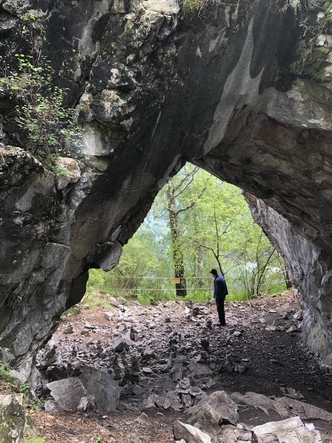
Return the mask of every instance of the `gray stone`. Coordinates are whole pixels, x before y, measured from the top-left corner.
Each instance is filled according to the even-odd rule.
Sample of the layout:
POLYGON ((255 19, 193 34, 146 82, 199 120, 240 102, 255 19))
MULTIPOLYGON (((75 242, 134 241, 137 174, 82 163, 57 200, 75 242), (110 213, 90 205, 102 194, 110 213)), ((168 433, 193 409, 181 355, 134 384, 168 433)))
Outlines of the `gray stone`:
POLYGON ((254 427, 252 430, 254 434, 257 438, 257 443, 266 443, 266 437, 275 437, 280 441, 284 440, 288 443, 301 443, 305 442, 310 443, 321 443, 320 433, 314 430, 309 430, 304 424, 299 417, 294 417, 292 418, 277 422, 269 422, 259 426, 254 427))
POLYGON ((156 407, 156 402, 155 404, 154 398, 153 396, 149 396, 145 401, 144 399, 143 405, 143 409, 151 409, 156 407))
POLYGON ((101 414, 106 414, 116 409, 120 399, 121 389, 111 375, 91 367, 83 367, 80 379, 86 390, 87 394, 94 398, 95 407, 97 412, 101 414))
POLYGON ((191 384, 189 378, 187 377, 185 377, 177 383, 176 387, 176 391, 179 393, 185 393, 183 394, 189 393, 191 388, 191 384))
POLYGON ((320 408, 298 400, 294 398, 284 397, 273 399, 264 395, 251 392, 244 394, 244 395, 236 392, 231 394, 231 398, 239 405, 246 405, 261 409, 263 411, 269 416, 269 411, 274 411, 278 413, 281 418, 288 418, 294 416, 298 416, 304 420, 315 420, 319 419, 328 422, 332 422, 332 414, 320 408))
POLYGON ((142 361, 147 361, 155 355, 154 351, 149 346, 145 348, 144 349, 142 353, 142 361))
POLYGON ((86 412, 89 410, 95 411, 96 407, 95 400, 94 396, 90 395, 91 396, 83 397, 82 397, 78 406, 77 409, 80 412, 86 412))
POLYGON ((117 338, 114 342, 112 346, 113 346, 113 350, 118 353, 122 352, 123 351, 127 351, 132 344, 132 342, 128 334, 126 334, 117 338))
POLYGON ((46 402, 44 406, 45 412, 46 412, 52 415, 52 414, 56 414, 62 412, 64 412, 63 411, 57 402, 51 400, 50 402, 50 400, 46 402))
POLYGON ((218 425, 218 426, 224 422, 233 424, 237 423, 239 419, 238 408, 236 404, 225 391, 216 391, 205 397, 194 406, 187 410, 187 414, 192 414, 190 418, 190 423, 195 424, 204 418, 208 421, 218 425))
POLYGON ((23 407, 23 394, 17 394, 15 395, 0 395, 0 439, 1 443, 23 443, 24 439, 24 431, 25 427, 26 419, 23 407))
POLYGON ((276 410, 283 419, 292 415, 298 415, 301 419, 306 420, 323 420, 327 422, 332 423, 332 414, 325 410, 316 406, 311 405, 307 403, 299 401, 299 400, 287 397, 284 397, 275 399, 273 403, 276 410))
POLYGON ((81 401, 81 398, 86 396, 87 392, 84 386, 81 382, 76 376, 69 378, 49 383, 45 386, 51 391, 52 396, 62 410, 66 411, 71 412, 77 411, 79 405, 81 401))
POLYGON ((212 372, 208 365, 201 363, 193 361, 191 361, 188 366, 188 369, 191 373, 193 377, 200 377, 206 375, 210 375, 212 372))
POLYGON ((15 1, 17 0, 5 0, 2 4, 3 9, 4 9, 9 12, 15 16, 23 14, 30 8, 31 8, 31 4, 29 0, 23 0, 20 2, 15 1))
POLYGON ((218 440, 220 440, 224 443, 232 443, 242 441, 247 441, 251 442, 252 440, 252 433, 251 431, 245 432, 242 430, 234 426, 230 425, 225 425, 224 427, 223 425, 218 435, 218 440))
POLYGON ((170 408, 173 410, 177 411, 181 411, 184 409, 185 403, 182 398, 182 401, 181 402, 178 393, 174 391, 169 391, 171 392, 167 393, 167 396, 169 399, 170 408))
POLYGON ((140 414, 140 416, 135 419, 136 422, 144 424, 151 424, 151 420, 144 412, 140 414))
POLYGON ((58 157, 56 160, 58 167, 62 169, 64 173, 57 175, 57 189, 62 190, 66 187, 71 183, 77 183, 81 176, 81 172, 80 170, 79 163, 75 159, 64 157, 58 157))
POLYGON ((174 425, 174 436, 176 440, 184 439, 186 443, 212 443, 211 437, 209 435, 197 428, 188 424, 182 423, 181 421, 177 420, 174 425))

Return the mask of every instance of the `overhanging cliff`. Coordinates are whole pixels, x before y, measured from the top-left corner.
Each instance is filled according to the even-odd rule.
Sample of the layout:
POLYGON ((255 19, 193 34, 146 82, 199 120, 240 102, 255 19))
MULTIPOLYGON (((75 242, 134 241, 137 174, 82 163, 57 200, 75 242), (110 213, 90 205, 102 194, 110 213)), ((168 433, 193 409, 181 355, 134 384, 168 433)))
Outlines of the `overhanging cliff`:
POLYGON ((330 243, 332 190, 331 103, 328 22, 325 27, 319 20, 320 9, 306 9, 306 3, 269 0, 205 3, 188 16, 173 0, 73 2, 17 2, 10 0, 1 3, 1 55, 8 63, 16 52, 30 51, 22 28, 28 17, 34 17, 34 33, 29 34, 37 50, 49 59, 57 75, 54 81, 69 90, 67 106, 76 106, 79 120, 84 129, 82 153, 61 161, 61 167, 68 171, 65 175, 55 174, 31 153, 10 122, 11 103, 5 95, 0 102, 2 112, 1 185, 0 316, 0 343, 3 361, 19 369, 23 378, 27 376, 36 352, 51 336, 62 312, 83 297, 89 267, 112 268, 118 261, 122 247, 134 233, 148 211, 156 194, 171 176, 188 160, 255 195, 259 200, 251 199, 255 214, 285 257, 291 269, 293 281, 301 291, 308 309, 308 319, 305 324, 308 343, 328 364, 331 360, 332 348, 330 285, 332 247, 330 243), (312 54, 298 23, 313 26, 314 32, 326 32, 315 37, 320 58, 310 64, 300 59, 312 54), (283 238, 276 234, 275 226, 284 229, 283 238))

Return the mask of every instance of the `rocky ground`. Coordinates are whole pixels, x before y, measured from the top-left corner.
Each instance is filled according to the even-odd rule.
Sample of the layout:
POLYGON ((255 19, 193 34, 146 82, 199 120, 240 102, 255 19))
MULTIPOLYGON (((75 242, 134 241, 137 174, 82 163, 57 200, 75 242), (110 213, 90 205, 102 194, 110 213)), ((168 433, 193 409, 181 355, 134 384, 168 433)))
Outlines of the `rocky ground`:
MULTIPOLYGON (((31 423, 30 436, 46 437, 46 443, 93 442, 116 443, 159 443, 174 442, 173 425, 178 418, 184 423, 188 420, 187 409, 198 401, 202 394, 223 390, 235 396, 252 392, 275 399, 281 397, 314 405, 332 413, 332 374, 326 369, 320 368, 314 357, 307 352, 301 341, 301 314, 299 306, 291 293, 274 297, 261 297, 246 303, 226 302, 227 327, 218 327, 215 304, 193 304, 186 302, 159 303, 153 306, 127 305, 112 299, 109 308, 82 309, 77 313, 65 316, 52 340, 39 355, 39 367, 49 381, 76 375, 83 366, 92 366, 112 375, 121 386, 121 396, 116 410, 105 414, 96 414, 92 405, 88 405, 80 412, 71 413, 58 411, 49 403, 45 410, 31 410, 29 414, 31 423)), ((280 419, 276 412, 259 403, 256 395, 255 400, 239 407, 240 421, 252 426, 280 419)), ((314 424, 324 437, 324 443, 332 442, 332 422, 312 414, 307 421, 314 424)), ((50 398, 49 392, 45 390, 40 392, 42 396, 50 398)))

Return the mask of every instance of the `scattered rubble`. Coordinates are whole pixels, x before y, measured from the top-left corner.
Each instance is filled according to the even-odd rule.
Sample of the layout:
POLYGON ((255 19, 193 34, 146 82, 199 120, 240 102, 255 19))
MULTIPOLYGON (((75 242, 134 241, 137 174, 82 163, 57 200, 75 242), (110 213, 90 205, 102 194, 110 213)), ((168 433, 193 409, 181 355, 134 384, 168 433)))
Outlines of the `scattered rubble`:
POLYGON ((298 304, 289 296, 277 298, 262 298, 246 303, 226 303, 227 328, 216 327, 216 313, 214 304, 197 305, 183 302, 161 303, 151 306, 112 304, 113 311, 95 313, 96 318, 88 311, 65 317, 52 340, 38 356, 38 368, 48 379, 46 397, 55 400, 62 410, 95 411, 101 415, 138 413, 140 417, 149 417, 153 412, 181 414, 174 423, 174 439, 187 443, 207 442, 220 443, 246 442, 272 443, 289 431, 288 442, 328 442, 331 436, 332 405, 328 400, 332 391, 332 384, 329 376, 305 350, 300 340, 301 317, 298 304), (66 395, 60 400, 53 387, 62 383, 64 392, 69 394, 68 379, 83 388, 72 406, 75 396, 71 394, 66 407, 66 395), (325 407, 315 406, 320 400, 325 407))

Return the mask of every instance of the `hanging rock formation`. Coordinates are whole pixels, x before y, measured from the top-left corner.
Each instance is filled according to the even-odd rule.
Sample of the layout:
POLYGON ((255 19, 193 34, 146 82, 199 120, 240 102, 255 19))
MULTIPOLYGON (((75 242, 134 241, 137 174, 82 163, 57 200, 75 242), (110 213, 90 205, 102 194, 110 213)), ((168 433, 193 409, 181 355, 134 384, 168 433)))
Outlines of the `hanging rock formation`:
POLYGON ((143 220, 159 190, 188 160, 256 196, 250 198, 257 217, 285 257, 292 271, 292 279, 303 295, 308 311, 305 323, 307 342, 327 364, 332 364, 331 301, 331 225, 332 215, 331 102, 329 52, 329 23, 320 8, 308 7, 305 1, 247 0, 202 3, 195 9, 194 2, 184 1, 181 7, 173 0, 122 1, 36 2, 1 1, 0 54, 7 70, 16 70, 13 53, 42 54, 49 59, 57 75, 55 81, 69 90, 67 106, 76 106, 79 121, 84 127, 84 146, 81 154, 57 160, 66 174, 56 174, 45 167, 45 162, 32 155, 10 119, 13 103, 0 91, 1 118, 0 221, 0 344, 4 363, 17 368, 23 380, 27 378, 37 350, 50 338, 63 311, 79 301, 84 294, 89 268, 94 267, 110 270, 117 264, 122 248, 143 220))

